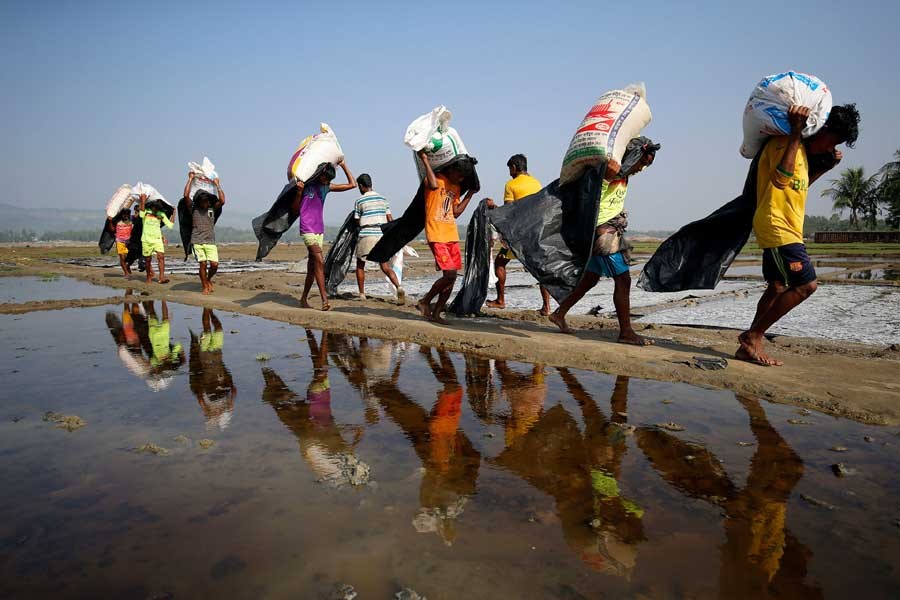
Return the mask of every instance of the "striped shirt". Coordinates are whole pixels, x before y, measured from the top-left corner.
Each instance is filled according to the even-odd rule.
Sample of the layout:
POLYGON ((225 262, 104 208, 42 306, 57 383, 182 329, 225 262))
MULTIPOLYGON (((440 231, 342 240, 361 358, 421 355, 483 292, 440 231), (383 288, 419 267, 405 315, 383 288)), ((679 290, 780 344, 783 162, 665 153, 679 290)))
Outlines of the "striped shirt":
POLYGON ((380 226, 388 221, 387 217, 391 215, 391 213, 388 200, 374 191, 369 191, 357 200, 355 206, 356 217, 360 223, 360 236, 382 236, 382 231, 380 226))

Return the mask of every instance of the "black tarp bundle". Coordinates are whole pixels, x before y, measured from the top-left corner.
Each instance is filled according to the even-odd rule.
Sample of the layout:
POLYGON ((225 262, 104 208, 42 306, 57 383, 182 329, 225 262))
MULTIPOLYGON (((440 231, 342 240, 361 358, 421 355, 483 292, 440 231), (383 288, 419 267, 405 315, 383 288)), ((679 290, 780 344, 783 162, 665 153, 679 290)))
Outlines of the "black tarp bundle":
POLYGON ((490 251, 491 231, 488 224, 486 200, 482 200, 477 207, 467 227, 465 251, 465 268, 462 286, 447 310, 451 313, 460 316, 477 315, 485 301, 488 293, 490 270, 490 251))
MULTIPOLYGON (((261 261, 275 246, 283 234, 287 232, 299 216, 299 212, 294 210, 293 206, 299 190, 294 182, 289 182, 282 190, 269 210, 265 213, 252 220, 252 227, 258 240, 258 248, 256 261, 261 261)), ((305 184, 318 178, 328 163, 320 163, 313 175, 306 180, 305 184)))
POLYGON ((662 243, 644 267, 637 284, 642 289, 652 292, 674 292, 692 289, 714 289, 749 238, 757 202, 757 175, 760 152, 750 165, 742 194, 706 217, 683 227, 662 243))
MULTIPOLYGON (((105 218, 98 243, 101 254, 107 254, 115 244, 115 233, 110 230, 110 220, 105 218)), ((114 227, 115 221, 112 221, 114 227)))
MULTIPOLYGON (((132 232, 131 237, 127 245, 128 251, 126 258, 126 264, 131 265, 142 256, 142 248, 141 239, 143 227, 143 223, 141 219, 132 219, 132 232)), ((102 254, 107 254, 115 244, 115 233, 109 229, 107 220, 105 220, 98 245, 102 254)))
MULTIPOLYGON (((380 263, 387 262, 420 234, 425 226, 425 183, 423 179, 411 202, 401 217, 381 225, 383 235, 370 252, 367 260, 380 263)), ((460 193, 462 197, 471 189, 480 189, 480 184, 475 166, 477 162, 476 158, 466 155, 460 155, 434 171, 436 175, 453 165, 461 163, 467 163, 464 168, 469 174, 462 183, 460 193)))
POLYGON ((354 210, 349 213, 328 252, 325 258, 324 269, 326 284, 326 294, 330 297, 334 297, 337 293, 337 289, 354 262, 360 227, 354 210))
POLYGON ((578 179, 562 187, 557 179, 537 193, 488 211, 487 217, 526 269, 560 303, 579 283, 584 268, 591 255, 599 199, 606 165, 604 163, 598 167, 589 169, 578 179))
MULTIPOLYGON (((192 250, 192 233, 193 227, 192 210, 188 210, 187 200, 183 198, 178 201, 177 211, 180 236, 184 253, 184 257, 186 261, 192 250)), ((208 199, 209 205, 214 209, 214 222, 217 222, 222 213, 222 207, 219 203, 218 197, 204 190, 198 190, 194 197, 194 202, 204 194, 209 197, 208 199)))

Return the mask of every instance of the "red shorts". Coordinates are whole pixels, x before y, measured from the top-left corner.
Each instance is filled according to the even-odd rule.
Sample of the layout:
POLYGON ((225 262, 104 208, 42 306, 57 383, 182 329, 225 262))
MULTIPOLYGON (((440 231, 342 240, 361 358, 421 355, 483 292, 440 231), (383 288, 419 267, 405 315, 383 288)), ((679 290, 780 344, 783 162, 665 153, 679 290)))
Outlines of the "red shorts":
POLYGON ((438 268, 443 271, 450 270, 458 270, 462 269, 462 262, 459 242, 428 242, 434 256, 438 268))

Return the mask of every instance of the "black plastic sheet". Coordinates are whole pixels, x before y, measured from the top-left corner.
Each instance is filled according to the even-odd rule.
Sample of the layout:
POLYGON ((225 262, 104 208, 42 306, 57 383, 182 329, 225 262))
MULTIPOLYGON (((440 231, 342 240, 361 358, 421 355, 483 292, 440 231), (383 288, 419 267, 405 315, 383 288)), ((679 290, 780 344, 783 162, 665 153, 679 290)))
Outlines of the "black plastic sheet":
POLYGON ((114 232, 110 231, 110 221, 105 218, 98 243, 101 254, 106 254, 111 250, 115 243, 115 236, 114 232))
MULTIPOLYGON (((367 260, 380 263, 386 262, 421 234, 425 226, 425 184, 424 179, 419 185, 417 192, 401 217, 381 225, 383 235, 370 252, 367 260)), ((464 196, 470 189, 480 189, 480 184, 475 166, 478 159, 465 155, 461 155, 434 171, 438 174, 451 166, 464 161, 470 162, 470 175, 462 182, 460 194, 464 196)))
POLYGON ((256 260, 260 261, 271 252, 284 233, 288 231, 300 214, 292 209, 298 190, 294 183, 288 183, 283 189, 269 210, 264 214, 252 219, 252 227, 258 240, 258 248, 256 260))
POLYGON ((340 284, 346 276, 354 262, 360 227, 354 210, 349 213, 328 252, 325 258, 324 269, 327 296, 334 297, 340 284))
POLYGON ((749 238, 757 202, 757 176, 759 155, 751 163, 742 194, 706 217, 686 225, 662 243, 644 267, 636 286, 651 292, 674 292, 692 289, 713 289, 720 281, 749 238))
POLYGON ((140 219, 134 219, 132 222, 132 230, 131 237, 127 246, 128 248, 128 253, 126 257, 126 263, 130 266, 137 260, 143 267, 142 244, 143 221, 140 219))
MULTIPOLYGON (((192 252, 192 233, 193 227, 192 210, 188 209, 187 200, 183 198, 178 201, 177 210, 180 236, 184 253, 185 261, 192 252)), ((222 213, 222 205, 219 204, 218 197, 204 190, 199 190, 194 197, 194 201, 203 194, 209 196, 208 200, 214 211, 214 221, 217 222, 222 213)))
POLYGON ((529 273, 559 302, 565 299, 577 285, 591 254, 600 194, 606 165, 604 163, 598 167, 587 170, 580 178, 564 186, 560 186, 558 178, 539 192, 487 212, 487 217, 529 273))
POLYGON ((465 251, 465 268, 462 286, 449 307, 449 312, 461 317, 478 314, 487 297, 489 285, 490 269, 490 252, 491 232, 487 217, 488 210, 486 200, 482 200, 477 207, 467 227, 465 251))

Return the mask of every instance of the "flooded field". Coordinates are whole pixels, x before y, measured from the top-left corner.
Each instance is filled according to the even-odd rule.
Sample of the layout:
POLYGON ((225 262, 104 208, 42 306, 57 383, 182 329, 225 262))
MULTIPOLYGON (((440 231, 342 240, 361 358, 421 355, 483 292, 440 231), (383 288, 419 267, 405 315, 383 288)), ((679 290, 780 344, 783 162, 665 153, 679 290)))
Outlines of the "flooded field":
POLYGON ((0 316, 0 371, 6 384, 0 408, 0 597, 107 598, 347 598, 350 585, 361 598, 390 598, 405 587, 430 598, 748 598, 895 597, 900 581, 900 430, 862 425, 723 391, 447 353, 437 349, 304 329, 265 320, 159 302, 0 316))
MULTIPOLYGON (((830 284, 822 282, 815 293, 771 328, 772 333, 833 339, 879 345, 900 343, 900 287, 830 284)), ((762 288, 757 288, 747 295, 733 295, 690 306, 660 310, 641 318, 640 322, 705 325, 743 329, 752 321, 762 288)))
POLYGON ((77 279, 52 275, 44 276, 12 276, 0 277, 0 303, 21 303, 32 301, 60 300, 75 298, 102 298, 120 294, 116 289, 84 282, 77 279))

